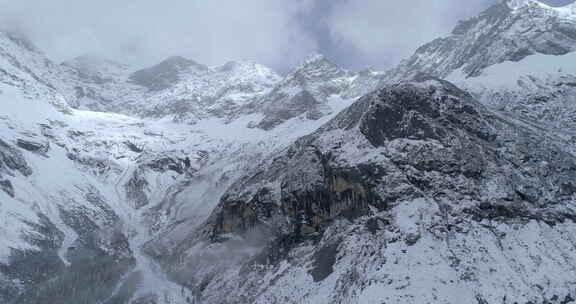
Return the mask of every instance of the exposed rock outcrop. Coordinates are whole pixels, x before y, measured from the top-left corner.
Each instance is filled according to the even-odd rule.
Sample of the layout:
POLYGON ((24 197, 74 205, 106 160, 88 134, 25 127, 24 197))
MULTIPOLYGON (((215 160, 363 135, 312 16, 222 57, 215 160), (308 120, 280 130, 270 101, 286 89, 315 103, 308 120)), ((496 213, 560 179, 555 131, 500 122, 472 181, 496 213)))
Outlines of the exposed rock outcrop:
MULTIPOLYGON (((267 159, 257 168, 230 188, 206 225, 195 246, 201 246, 203 240, 215 243, 216 248, 226 248, 235 237, 266 240, 267 245, 253 248, 254 253, 240 262, 242 271, 237 274, 215 266, 205 273, 200 265, 190 278, 190 271, 175 264, 170 268, 175 277, 186 282, 209 303, 229 302, 241 293, 247 303, 275 293, 274 283, 302 275, 302 269, 294 265, 314 261, 309 274, 319 284, 343 284, 329 292, 335 301, 354 298, 352 289, 362 290, 368 280, 375 280, 380 268, 392 269, 388 259, 395 255, 399 240, 402 244, 398 252, 412 256, 428 245, 438 255, 447 245, 449 252, 474 250, 464 239, 472 238, 482 246, 488 246, 493 240, 471 236, 472 231, 498 234, 500 230, 525 229, 564 231, 575 225, 576 214, 571 206, 575 193, 568 181, 576 179, 576 158, 562 149, 563 142, 525 124, 507 121, 478 102, 469 94, 442 80, 422 78, 417 81, 389 86, 363 97, 313 134, 302 138, 287 149, 267 159), (381 266, 369 273, 348 273, 343 269, 374 268, 371 263, 381 266), (276 275, 265 287, 256 282, 276 275), (283 263, 292 263, 292 267, 281 273, 283 263), (233 294, 214 294, 223 288, 233 294), (190 282, 202 282, 201 288, 190 282), (232 288, 236 281, 242 286, 232 288), (219 280, 227 277, 226 284, 219 280)), ((476 284, 474 277, 493 275, 480 274, 478 268, 472 268, 473 256, 460 255, 445 266, 462 276, 462 284, 476 284)), ((188 247, 170 259, 180 260, 200 258, 205 249, 197 252, 188 247)), ((515 293, 490 285, 496 293, 510 296, 515 293)), ((470 298, 491 299, 490 293, 479 293, 470 298)), ((403 293, 391 293, 390 300, 400 301, 403 293)), ((485 258, 503 254, 496 249, 486 254, 485 258)), ((544 271, 540 266, 521 264, 535 271, 544 271)), ((513 276, 523 272, 519 269, 502 275, 513 276)), ((564 289, 560 293, 564 298, 570 291, 564 289)), ((407 276, 407 286, 415 282, 407 276)), ((292 300, 303 298, 295 293, 292 300)), ((530 241, 519 236, 521 242, 530 241)))

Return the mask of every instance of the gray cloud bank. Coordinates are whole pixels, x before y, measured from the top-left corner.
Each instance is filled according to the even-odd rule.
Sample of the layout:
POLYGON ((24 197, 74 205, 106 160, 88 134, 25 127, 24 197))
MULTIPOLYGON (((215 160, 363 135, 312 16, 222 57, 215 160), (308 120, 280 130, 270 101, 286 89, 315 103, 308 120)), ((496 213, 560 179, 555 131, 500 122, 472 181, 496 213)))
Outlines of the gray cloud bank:
MULTIPOLYGON (((266 0, 102 0, 98 1, 76 0, 53 0, 49 1, 29 0, 0 0, 0 21, 3 26, 23 31, 54 60, 61 61, 80 55, 89 53, 138 64, 150 64, 172 55, 182 55, 208 65, 220 64, 229 60, 250 60, 267 64, 282 71, 294 65, 310 52, 324 53, 345 66, 357 69, 367 65, 384 68, 407 56, 419 45, 449 32, 457 21, 472 16, 499 0, 266 0)), ((553 5, 564 5, 568 0, 555 0, 553 5)))

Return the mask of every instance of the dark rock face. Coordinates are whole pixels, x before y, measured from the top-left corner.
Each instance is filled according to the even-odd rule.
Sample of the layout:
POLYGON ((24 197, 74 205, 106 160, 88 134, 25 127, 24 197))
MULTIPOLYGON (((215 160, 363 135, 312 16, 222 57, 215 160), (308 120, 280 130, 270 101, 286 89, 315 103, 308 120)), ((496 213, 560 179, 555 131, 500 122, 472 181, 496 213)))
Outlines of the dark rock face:
POLYGON ((18 139, 17 142, 17 146, 25 150, 36 153, 44 154, 48 152, 50 148, 49 143, 45 143, 28 140, 22 139, 18 139))
POLYGON ((15 192, 12 183, 8 180, 0 180, 0 189, 2 190, 10 196, 13 197, 15 196, 15 192))
POLYGON ((130 80, 134 83, 145 87, 152 91, 160 91, 168 88, 173 84, 179 81, 182 73, 193 70, 204 71, 208 69, 208 68, 193 61, 179 56, 175 56, 169 58, 155 66, 135 72, 130 76, 130 80))
POLYGON ((86 170, 88 170, 96 174, 102 174, 114 169, 114 167, 107 159, 96 157, 90 155, 86 155, 76 152, 78 153, 67 153, 67 158, 74 162, 79 166, 86 170))
POLYGON ((214 235, 218 235, 222 233, 241 232, 245 232, 255 227, 263 219, 271 218, 278 213, 278 208, 272 204, 269 189, 263 188, 250 202, 246 203, 242 201, 229 201, 223 207, 221 216, 217 220, 217 227, 215 228, 214 235))
MULTIPOLYGON (((428 232, 411 231, 382 242, 383 235, 396 232, 392 219, 397 208, 419 208, 408 204, 429 204, 438 209, 439 221, 429 225, 429 234, 468 234, 470 223, 489 221, 503 224, 536 222, 551 226, 576 221, 576 214, 564 207, 573 200, 575 187, 569 181, 576 179, 576 158, 558 147, 563 144, 528 126, 505 120, 479 103, 469 94, 442 80, 422 78, 417 82, 392 85, 365 96, 314 133, 298 140, 287 149, 267 159, 253 172, 241 179, 228 190, 201 232, 203 240, 218 243, 235 235, 241 237, 257 230, 265 230, 264 237, 268 243, 242 269, 251 274, 256 264, 273 266, 285 259, 298 259, 293 252, 311 247, 308 272, 316 282, 321 283, 334 273, 340 252, 346 248, 341 238, 354 238, 360 232, 335 234, 332 230, 349 225, 351 230, 364 230, 364 237, 374 239, 361 253, 364 260, 382 258, 382 244, 400 242, 407 248, 417 248, 428 232)), ((342 276, 338 283, 351 287, 362 275, 351 271, 342 276)), ((199 293, 219 284, 210 276, 200 276, 202 283, 199 293)), ((185 274, 177 273, 176 277, 185 281, 189 279, 185 274)), ((334 291, 344 298, 347 289, 334 291)))
POLYGON ((214 233, 241 233, 274 217, 287 217, 291 233, 302 236, 321 231, 326 223, 338 216, 353 218, 369 213, 369 205, 383 210, 388 202, 428 195, 448 195, 451 199, 496 200, 512 209, 549 208, 550 204, 571 198, 575 188, 569 181, 576 177, 576 160, 551 142, 543 144, 542 137, 525 128, 502 120, 461 90, 444 81, 423 78, 421 82, 391 86, 364 97, 314 134, 299 140, 279 157, 267 161, 258 173, 241 180, 229 190, 216 217, 214 233), (347 141, 357 141, 358 134, 372 146, 361 148, 372 153, 385 148, 374 161, 352 165, 354 157, 343 148, 347 141), (507 180, 493 197, 483 191, 486 185, 499 176, 506 176, 507 180), (343 130, 349 134, 331 139, 330 133, 343 130), (276 189, 261 185, 277 183, 276 189), (533 172, 524 172, 523 167, 533 168, 533 172))
MULTIPOLYGON (((189 156, 184 156, 172 151, 158 154, 147 152, 140 153, 139 164, 133 171, 129 179, 124 186, 126 196, 134 205, 138 209, 149 204, 150 200, 148 196, 150 189, 149 178, 148 174, 152 172, 157 173, 172 173, 180 175, 188 174, 189 175, 194 173, 196 169, 191 167, 191 160, 189 156)), ((208 157, 205 153, 203 156, 208 157)))
MULTIPOLYGON (((565 200, 571 197, 571 185, 565 185, 564 179, 571 179, 574 174, 575 165, 573 157, 552 143, 548 146, 537 143, 540 136, 521 126, 515 126, 502 120, 490 112, 471 97, 446 82, 434 81, 440 85, 401 85, 382 90, 358 103, 368 103, 368 110, 358 124, 359 130, 374 147, 387 147, 389 152, 388 157, 395 165, 407 172, 409 180, 422 191, 446 192, 452 187, 447 184, 437 184, 439 180, 432 180, 425 176, 436 171, 452 181, 452 185, 457 185, 460 178, 464 178, 481 188, 483 181, 498 175, 510 176, 507 193, 502 199, 513 201, 521 201, 538 207, 547 204, 542 198, 547 197, 546 192, 553 197, 549 203, 555 200, 565 200), (399 150, 390 144, 398 140, 413 140, 419 142, 404 146, 399 150), (539 169, 528 175, 520 169, 525 166, 539 169), (540 183, 547 185, 549 181, 555 184, 552 188, 535 186, 540 183), (541 168, 540 163, 544 163, 553 168, 554 175, 550 173, 550 168, 541 168), (439 143, 440 147, 432 148, 432 143, 439 143)), ((355 115, 352 109, 342 114, 342 119, 347 120, 349 116, 355 115)), ((481 191, 473 186, 471 191, 481 191)), ((484 197, 478 192, 476 197, 484 197)))
POLYGON ((172 171, 179 174, 184 174, 189 168, 190 164, 190 160, 188 158, 188 163, 186 163, 186 159, 182 159, 169 155, 160 155, 146 162, 145 166, 155 171, 160 172, 172 171))
POLYGON ((321 104, 316 100, 314 96, 307 91, 303 91, 291 97, 285 95, 285 94, 280 93, 270 102, 278 103, 283 102, 282 107, 278 108, 273 108, 268 111, 265 118, 257 126, 265 130, 269 130, 294 117, 307 113, 307 119, 317 119, 321 117, 320 115, 316 115, 317 111, 317 107, 321 104), (282 102, 281 100, 287 98, 287 100, 282 102))
POLYGON ((0 273, 7 277, 8 281, 0 281, 0 300, 3 303, 12 303, 19 295, 23 286, 13 283, 19 280, 25 283, 24 289, 30 289, 49 280, 54 274, 64 269, 64 264, 60 259, 57 252, 62 243, 63 235, 48 218, 40 214, 39 216, 41 220, 40 224, 28 223, 34 233, 25 236, 26 241, 33 245, 37 246, 40 250, 13 250, 7 264, 0 263, 0 273))
POLYGON ((23 221, 28 227, 22 239, 33 247, 25 249, 12 249, 6 263, 0 263, 0 302, 24 304, 41 303, 92 303, 103 301, 110 296, 124 275, 131 270, 135 263, 126 236, 121 232, 119 218, 110 208, 108 202, 94 189, 87 189, 83 198, 92 208, 77 203, 71 198, 61 197, 68 200, 59 207, 61 222, 74 231, 77 237, 67 248, 63 248, 65 235, 48 217, 41 213, 38 214, 38 222, 23 221))
MULTIPOLYGON (((238 273, 210 267, 206 272, 191 273, 177 265, 170 269, 177 280, 198 291, 198 296, 209 303, 233 303, 240 293, 246 303, 262 300, 261 293, 277 295, 278 283, 290 284, 293 278, 308 274, 312 277, 299 286, 312 282, 333 290, 331 301, 357 303, 356 294, 371 284, 393 291, 399 289, 390 285, 395 271, 401 271, 394 280, 409 281, 410 271, 398 270, 404 267, 416 267, 412 260, 425 256, 434 259, 434 265, 447 257, 446 269, 456 272, 461 280, 474 285, 481 274, 475 266, 481 253, 469 257, 472 251, 495 250, 485 256, 500 256, 508 253, 497 244, 509 233, 511 242, 530 243, 514 232, 519 229, 529 234, 533 230, 571 229, 576 215, 571 207, 576 193, 571 181, 576 179, 576 158, 561 148, 566 143, 526 124, 505 119, 476 101, 471 95, 442 80, 420 77, 418 81, 388 86, 365 96, 312 134, 299 139, 294 144, 264 160, 262 164, 235 183, 224 195, 218 207, 192 241, 170 253, 172 260, 192 259, 202 256, 210 249, 190 256, 191 246, 226 248, 230 241, 241 242, 258 232, 261 241, 267 243, 239 262, 238 273), (449 248, 431 254, 426 255, 432 247, 449 248), (232 292, 215 295, 222 287, 232 292), (272 277, 265 287, 261 282, 272 277), (369 268, 375 274, 364 274, 369 268)), ((397 299, 416 293, 412 291, 400 291, 397 299)), ((425 257, 417 265, 428 263, 425 257)), ((478 295, 477 299, 489 299, 484 295, 478 295)))
MULTIPOLYGON (((33 303, 92 303, 105 300, 112 292, 121 279, 134 265, 134 260, 130 251, 127 238, 117 230, 116 219, 114 215, 110 215, 110 223, 106 227, 102 227, 90 218, 90 212, 86 210, 76 209, 71 210, 61 209, 61 219, 78 234, 78 239, 67 249, 66 258, 70 264, 65 266, 56 252, 61 246, 61 237, 57 244, 53 244, 49 247, 43 246, 41 251, 31 251, 29 255, 24 255, 20 253, 13 255, 22 259, 21 265, 12 261, 8 267, 15 269, 14 274, 15 278, 22 279, 23 269, 19 266, 31 267, 41 272, 41 278, 28 279, 30 286, 22 293, 17 296, 12 303, 24 304, 33 303), (36 266, 33 262, 37 260, 43 267, 36 266), (46 262, 53 261, 54 266, 46 262)), ((47 232, 42 235, 54 235, 47 232)))
POLYGON ((29 290, 24 294, 19 296, 13 303, 21 304, 44 303, 93 303, 106 300, 108 295, 113 291, 120 278, 133 267, 133 261, 109 256, 102 256, 98 258, 88 259, 73 264, 68 268, 58 274, 55 279, 47 282, 35 288, 29 290))
MULTIPOLYGON (((243 233, 274 218, 288 218, 287 227, 275 226, 269 227, 274 231, 286 228, 293 237, 300 238, 322 231, 329 222, 338 217, 343 217, 353 219, 369 212, 369 206, 375 206, 379 208, 385 208, 385 204, 378 196, 373 193, 373 185, 366 181, 358 168, 350 167, 342 167, 335 163, 330 154, 324 154, 305 139, 286 152, 284 156, 275 160, 269 172, 255 176, 239 182, 222 201, 222 211, 217 215, 214 234, 229 233, 243 233), (260 178, 273 180, 280 184, 279 201, 275 201, 275 191, 267 188, 262 188, 248 201, 237 198, 233 191, 243 189, 250 189, 260 178)), ((242 196, 249 194, 245 192, 242 196)))
POLYGON ((338 247, 339 243, 334 243, 326 245, 316 252, 314 256, 314 268, 310 272, 315 282, 321 281, 327 278, 333 271, 333 267, 336 261, 336 256, 338 252, 338 247))
POLYGON ((129 200, 133 202, 136 208, 140 208, 149 204, 149 200, 146 192, 149 185, 148 181, 143 177, 144 171, 141 169, 136 169, 133 174, 125 186, 126 195, 129 200))
POLYGON ((369 88, 377 77, 371 74, 366 74, 362 77, 357 77, 357 82, 351 83, 348 78, 352 76, 352 73, 339 67, 322 56, 318 55, 309 59, 295 70, 289 74, 270 91, 259 99, 243 108, 244 112, 251 113, 255 112, 264 114, 264 118, 255 126, 265 130, 272 129, 290 119, 301 116, 309 120, 317 120, 329 113, 331 109, 326 103, 329 96, 335 95, 360 94, 369 88))
POLYGON ((0 174, 5 173, 3 174, 13 175, 13 171, 19 171, 23 176, 28 176, 32 174, 32 169, 27 165, 26 161, 21 152, 12 146, 0 139, 0 174))
POLYGON ((445 84, 449 91, 444 94, 437 99, 433 99, 429 97, 437 93, 433 87, 428 95, 423 95, 420 90, 414 88, 406 87, 380 91, 376 101, 371 105, 372 109, 369 114, 365 116, 360 125, 360 130, 375 147, 382 146, 389 141, 402 138, 417 140, 442 140, 453 132, 464 130, 468 132, 477 132, 476 135, 487 140, 493 140, 497 135, 490 134, 488 126, 481 118, 480 114, 475 108, 471 96, 467 96, 457 89, 446 82, 445 84))
POLYGON ((129 149, 133 152, 137 153, 141 153, 144 151, 144 147, 141 145, 139 145, 131 141, 125 141, 124 143, 128 149, 129 149))

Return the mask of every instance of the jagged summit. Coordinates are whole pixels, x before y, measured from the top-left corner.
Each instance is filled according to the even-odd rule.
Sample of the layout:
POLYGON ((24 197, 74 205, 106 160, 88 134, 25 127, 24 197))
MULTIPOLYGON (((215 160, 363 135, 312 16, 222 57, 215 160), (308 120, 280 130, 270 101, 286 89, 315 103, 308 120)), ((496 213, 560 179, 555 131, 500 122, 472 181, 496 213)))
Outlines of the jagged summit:
POLYGON ((515 10, 530 6, 534 6, 535 5, 545 7, 550 7, 537 0, 505 0, 506 5, 513 10, 515 10))
POLYGON ((311 64, 322 61, 327 60, 326 56, 318 52, 314 52, 308 55, 307 55, 303 61, 303 65, 311 64))
POLYGON ((325 80, 330 78, 346 76, 349 72, 331 61, 325 56, 318 53, 314 53, 306 57, 306 58, 287 78, 293 77, 300 78, 304 81, 310 81, 325 80))
POLYGON ((332 62, 323 55, 319 54, 312 54, 292 72, 287 75, 268 93, 254 103, 249 104, 250 111, 256 111, 264 114, 264 118, 257 124, 258 127, 267 130, 274 128, 291 119, 299 117, 306 120, 318 120, 331 114, 338 108, 350 103, 353 99, 369 92, 378 86, 381 80, 382 74, 371 70, 359 73, 355 73, 340 67, 332 62))
POLYGON ((563 55, 576 49, 576 19, 574 13, 576 4, 571 4, 563 7, 555 8, 543 4, 535 0, 513 0, 497 4, 489 8, 478 16, 458 23, 450 36, 437 39, 419 48, 414 55, 406 60, 397 68, 389 72, 389 77, 396 80, 409 79, 417 73, 424 73, 443 78, 456 71, 463 74, 467 77, 474 77, 480 75, 485 68, 507 61, 519 61, 533 54, 558 55, 563 55))
POLYGON ((140 70, 132 74, 129 78, 134 83, 146 87, 152 91, 159 91, 168 88, 182 79, 183 74, 189 72, 202 72, 207 70, 209 68, 192 60, 179 56, 172 56, 157 64, 151 67, 140 70))
POLYGON ((314 52, 305 57, 303 61, 296 67, 295 71, 309 66, 320 65, 328 64, 331 65, 336 65, 329 59, 324 55, 320 53, 314 52))

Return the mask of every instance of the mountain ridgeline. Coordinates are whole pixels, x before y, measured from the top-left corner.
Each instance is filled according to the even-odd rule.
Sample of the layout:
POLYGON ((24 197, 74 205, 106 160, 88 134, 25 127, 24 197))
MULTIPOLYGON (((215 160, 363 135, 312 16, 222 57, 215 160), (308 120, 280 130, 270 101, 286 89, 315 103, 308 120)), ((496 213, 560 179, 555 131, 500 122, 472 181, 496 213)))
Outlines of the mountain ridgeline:
POLYGON ((351 71, 340 67, 324 56, 313 54, 284 76, 258 63, 235 61, 211 67, 177 55, 150 67, 138 68, 88 54, 57 65, 20 34, 0 30, 0 304, 283 304, 287 303, 342 304, 422 303, 533 304, 576 304, 576 62, 576 3, 554 8, 535 0, 506 0, 487 9, 478 16, 458 23, 450 36, 433 40, 389 71, 351 71))

